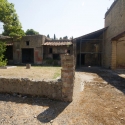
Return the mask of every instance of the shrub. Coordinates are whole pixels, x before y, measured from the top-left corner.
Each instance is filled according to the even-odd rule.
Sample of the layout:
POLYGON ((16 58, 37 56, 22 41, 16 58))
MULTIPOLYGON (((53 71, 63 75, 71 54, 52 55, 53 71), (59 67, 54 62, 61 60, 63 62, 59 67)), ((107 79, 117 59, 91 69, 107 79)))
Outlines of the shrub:
POLYGON ((53 64, 54 66, 58 66, 58 60, 53 60, 53 64))
POLYGON ((6 47, 5 42, 0 41, 0 66, 6 66, 7 63, 7 59, 4 58, 4 52, 6 51, 6 47))
POLYGON ((46 64, 48 65, 52 65, 53 63, 53 59, 46 59, 46 64))

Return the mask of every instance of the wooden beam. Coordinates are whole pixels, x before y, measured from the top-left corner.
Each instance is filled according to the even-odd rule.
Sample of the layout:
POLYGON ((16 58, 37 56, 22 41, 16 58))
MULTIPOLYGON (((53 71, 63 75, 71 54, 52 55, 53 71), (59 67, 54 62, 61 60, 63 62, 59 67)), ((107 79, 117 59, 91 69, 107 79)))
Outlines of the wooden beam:
POLYGON ((104 39, 80 39, 83 41, 88 41, 86 40, 91 41, 96 41, 94 40, 98 41, 102 41, 104 39))
POLYGON ((101 54, 103 52, 81 52, 81 54, 101 54))
POLYGON ((81 66, 81 39, 80 41, 80 68, 81 66))

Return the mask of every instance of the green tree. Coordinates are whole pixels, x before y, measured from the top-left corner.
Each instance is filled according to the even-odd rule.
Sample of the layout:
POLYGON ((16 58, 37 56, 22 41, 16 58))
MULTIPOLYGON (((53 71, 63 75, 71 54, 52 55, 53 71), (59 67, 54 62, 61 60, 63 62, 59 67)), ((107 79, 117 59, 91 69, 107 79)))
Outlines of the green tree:
POLYGON ((68 40, 68 36, 66 36, 62 38, 65 40, 68 40))
POLYGON ((36 31, 32 29, 28 29, 25 34, 28 35, 39 35, 39 32, 36 31))
POLYGON ((10 3, 6 0, 0 0, 0 22, 2 22, 4 24, 3 27, 4 30, 3 35, 7 35, 8 37, 8 35, 12 37, 20 37, 24 35, 25 35, 23 30, 22 29, 21 23, 20 23, 16 12, 14 8, 14 4, 10 3))
POLYGON ((5 66, 7 64, 7 60, 5 59, 4 58, 4 52, 6 51, 6 47, 5 42, 0 41, 0 66, 5 66))

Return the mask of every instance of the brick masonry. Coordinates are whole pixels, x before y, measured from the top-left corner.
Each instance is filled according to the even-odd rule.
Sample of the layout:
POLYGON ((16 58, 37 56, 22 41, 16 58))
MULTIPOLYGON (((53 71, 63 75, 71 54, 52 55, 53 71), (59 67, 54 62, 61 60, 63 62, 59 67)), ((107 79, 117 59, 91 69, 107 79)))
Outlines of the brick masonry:
POLYGON ((75 73, 74 56, 72 55, 68 55, 64 54, 66 55, 61 55, 61 64, 62 68, 61 73, 62 84, 63 82, 62 87, 62 99, 65 101, 69 101, 70 103, 73 99, 73 89, 74 85, 75 73))

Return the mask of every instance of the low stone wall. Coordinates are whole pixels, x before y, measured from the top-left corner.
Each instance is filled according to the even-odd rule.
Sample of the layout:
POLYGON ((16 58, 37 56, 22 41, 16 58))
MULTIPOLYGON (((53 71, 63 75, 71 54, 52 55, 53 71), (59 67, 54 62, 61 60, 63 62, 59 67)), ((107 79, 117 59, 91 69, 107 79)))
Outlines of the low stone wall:
POLYGON ((47 80, 39 81, 33 80, 26 78, 6 78, 0 77, 0 93, 16 93, 25 95, 40 96, 47 97, 53 99, 65 101, 71 102, 73 99, 73 94, 74 80, 75 76, 74 57, 73 55, 69 55, 65 54, 67 55, 61 55, 61 67, 62 65, 61 74, 61 79, 59 80, 47 80))
POLYGON ((27 78, 0 78, 0 92, 3 93, 17 93, 25 95, 40 96, 47 97, 53 99, 61 100, 62 96, 62 83, 60 79, 60 81, 58 80, 41 81, 39 81, 31 80, 27 78))
POLYGON ((7 69, 16 68, 18 66, 4 66, 0 67, 0 69, 7 69))

